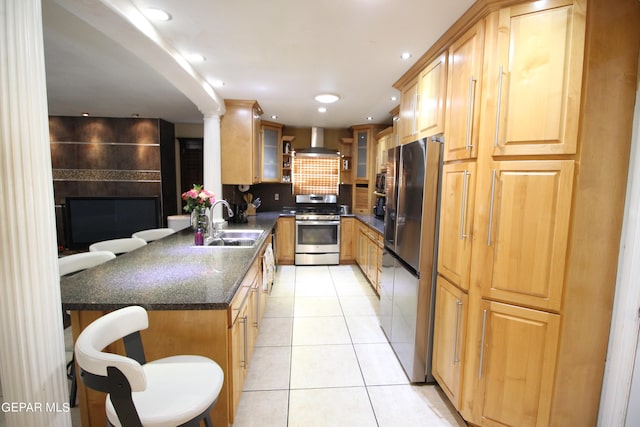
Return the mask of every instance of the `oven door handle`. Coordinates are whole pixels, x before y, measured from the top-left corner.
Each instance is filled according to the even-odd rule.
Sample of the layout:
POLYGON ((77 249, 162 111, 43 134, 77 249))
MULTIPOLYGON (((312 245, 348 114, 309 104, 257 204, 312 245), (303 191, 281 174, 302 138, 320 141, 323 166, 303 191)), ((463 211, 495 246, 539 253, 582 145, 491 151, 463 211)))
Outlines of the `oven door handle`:
POLYGON ((340 225, 340 221, 339 220, 333 221, 303 221, 297 220, 295 225, 340 225))

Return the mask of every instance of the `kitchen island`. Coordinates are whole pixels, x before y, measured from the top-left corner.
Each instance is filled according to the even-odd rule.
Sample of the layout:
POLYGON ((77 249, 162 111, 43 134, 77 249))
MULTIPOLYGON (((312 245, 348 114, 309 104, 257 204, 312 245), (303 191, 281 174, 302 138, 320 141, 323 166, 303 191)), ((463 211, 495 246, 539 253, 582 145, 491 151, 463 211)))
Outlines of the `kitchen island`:
MULTIPOLYGON (((70 311, 74 341, 86 326, 109 311, 131 305, 139 305, 147 309, 149 314, 149 328, 141 333, 147 360, 181 354, 196 354, 211 358, 223 368, 225 379, 219 398, 211 413, 214 425, 226 426, 232 423, 253 348, 253 343, 258 333, 267 290, 262 285, 262 255, 271 241, 271 231, 277 220, 279 214, 266 212, 250 217, 247 224, 229 224, 228 229, 259 229, 264 231, 253 247, 193 246, 193 230, 185 229, 93 268, 61 279, 61 292, 63 308, 70 311)), ((104 407, 105 394, 86 389, 78 378, 78 396, 83 426, 104 426, 106 422, 104 407)), ((109 347, 109 351, 123 354, 123 343, 117 343, 109 347)))

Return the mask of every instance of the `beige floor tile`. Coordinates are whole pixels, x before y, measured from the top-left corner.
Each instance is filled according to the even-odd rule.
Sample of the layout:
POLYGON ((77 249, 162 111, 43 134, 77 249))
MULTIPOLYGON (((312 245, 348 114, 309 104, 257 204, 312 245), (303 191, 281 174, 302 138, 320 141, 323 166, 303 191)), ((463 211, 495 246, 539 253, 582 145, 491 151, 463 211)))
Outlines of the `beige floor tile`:
POLYGON ((434 409, 435 403, 429 400, 422 389, 424 387, 437 387, 433 385, 420 386, 408 385, 394 385, 390 386, 377 386, 367 387, 379 427, 416 426, 434 426, 438 427, 451 426, 459 427, 467 425, 458 417, 454 417, 449 414, 443 414, 438 408, 434 409))
POLYGON ((290 385, 291 389, 310 388, 340 387, 363 386, 364 384, 352 345, 322 345, 318 346, 292 346, 291 369, 291 380, 290 385))
POLYGON ((339 298, 342 309, 345 316, 361 316, 363 315, 376 316, 379 309, 379 300, 377 296, 340 296, 339 298))
POLYGON ((287 427, 288 405, 289 390, 275 390, 273 391, 249 391, 243 393, 239 403, 238 410, 233 427, 287 427))
POLYGON ((353 343, 387 343, 388 341, 382 330, 377 316, 345 316, 346 323, 353 343))
POLYGON ((265 307, 264 318, 273 317, 293 317, 294 297, 269 297, 265 307))
POLYGON ((338 297, 296 297, 294 307, 294 317, 301 317, 338 316, 344 315, 343 314, 338 297))
POLYGON ((260 330, 256 342, 256 346, 260 347, 265 346, 290 346, 292 342, 293 321, 293 317, 263 317, 260 330))
POLYGON ((377 385, 388 385, 409 384, 408 379, 398 360, 392 349, 388 343, 379 343, 375 344, 355 344, 354 346, 366 386, 377 385))
POLYGON ((335 317, 298 317, 294 319, 293 328, 293 336, 292 345, 311 345, 334 344, 351 344, 351 339, 343 316, 335 317))
POLYGON ((250 362, 250 366, 244 386, 244 391, 255 390, 285 390, 289 388, 290 363, 291 359, 291 347, 256 347, 252 358, 250 362))
POLYGON ((314 297, 337 296, 333 282, 329 276, 326 280, 297 280, 295 288, 295 297, 314 297))
POLYGON ((333 279, 336 292, 338 296, 375 296, 375 292, 369 283, 361 283, 350 279, 344 280, 338 277, 333 279))
POLYGON ((269 296, 270 297, 293 297, 295 290, 295 280, 293 277, 289 280, 282 280, 274 279, 274 285, 269 296))
POLYGON ((365 387, 314 389, 308 390, 290 390, 289 427, 326 427, 330 426, 367 427, 376 426, 376 422, 365 387))

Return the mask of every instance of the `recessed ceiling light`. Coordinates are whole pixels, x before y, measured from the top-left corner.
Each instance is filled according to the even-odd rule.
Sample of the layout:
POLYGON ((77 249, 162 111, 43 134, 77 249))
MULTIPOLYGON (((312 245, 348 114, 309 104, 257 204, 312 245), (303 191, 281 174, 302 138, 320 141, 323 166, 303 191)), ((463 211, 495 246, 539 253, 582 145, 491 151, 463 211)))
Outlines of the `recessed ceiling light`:
POLYGON ((214 87, 220 87, 224 86, 224 82, 220 80, 214 80, 209 83, 214 87))
POLYGON ((207 59, 202 55, 197 53, 193 53, 186 55, 187 59, 191 62, 203 62, 207 59))
POLYGON ((337 95, 333 94, 320 94, 314 97, 315 100, 322 103, 332 103, 337 101, 341 98, 337 95))
POLYGON ((130 115, 134 118, 139 118, 140 116, 141 115, 137 113, 133 113, 130 115))
POLYGON ((149 19, 156 21, 167 21, 171 20, 171 15, 163 10, 161 9, 153 8, 149 8, 144 10, 144 15, 149 19))
POLYGON ((269 117, 274 120, 278 118, 278 116, 276 115, 272 115, 269 117))
POLYGON ((405 60, 411 58, 412 54, 408 52, 404 52, 401 54, 401 58, 405 60))
POLYGON ((393 101, 397 101, 398 97, 397 99, 397 96, 392 96, 391 99, 393 101))
POLYGON ((88 117, 89 115, 89 113, 87 112, 83 112, 80 114, 84 117, 88 117))
POLYGON ((371 116, 369 116, 365 119, 368 121, 372 121, 373 119, 373 117, 371 116))
POLYGON ((327 111, 326 107, 319 107, 318 110, 318 112, 323 113, 325 113, 327 111))

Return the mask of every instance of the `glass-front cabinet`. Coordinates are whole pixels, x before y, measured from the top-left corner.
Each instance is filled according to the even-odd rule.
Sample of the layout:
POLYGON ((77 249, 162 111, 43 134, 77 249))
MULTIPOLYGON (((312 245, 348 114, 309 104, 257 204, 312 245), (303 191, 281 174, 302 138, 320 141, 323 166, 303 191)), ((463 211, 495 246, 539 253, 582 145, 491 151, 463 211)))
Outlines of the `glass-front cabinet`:
POLYGON ((275 123, 264 121, 263 120, 261 128, 262 156, 261 182, 281 182, 281 170, 280 166, 281 162, 281 154, 280 145, 282 125, 275 123))

